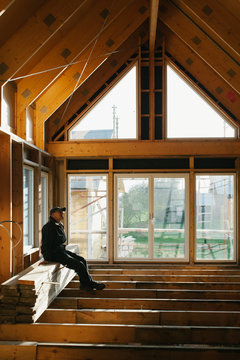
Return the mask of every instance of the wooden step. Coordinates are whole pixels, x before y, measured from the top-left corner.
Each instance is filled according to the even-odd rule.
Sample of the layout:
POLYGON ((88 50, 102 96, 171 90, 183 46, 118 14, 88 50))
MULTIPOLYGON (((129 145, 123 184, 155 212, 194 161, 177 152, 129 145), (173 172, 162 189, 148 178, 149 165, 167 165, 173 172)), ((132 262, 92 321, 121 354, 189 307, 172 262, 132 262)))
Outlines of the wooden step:
POLYGON ((32 360, 36 359, 37 349, 37 343, 35 342, 21 341, 0 341, 0 359, 3 360, 32 360))
POLYGON ((146 269, 142 268, 134 269, 127 269, 117 268, 119 269, 111 268, 106 268, 94 269, 94 268, 89 271, 93 277, 96 275, 109 275, 107 274, 116 275, 122 274, 127 275, 202 275, 212 275, 216 276, 223 275, 236 275, 240 276, 240 269, 201 269, 201 270, 193 268, 191 269, 165 269, 167 268, 159 269, 146 269))
POLYGON ((95 281, 114 281, 112 280, 119 281, 139 281, 143 282, 148 281, 159 282, 157 281, 172 282, 178 282, 176 281, 185 282, 240 282, 240 275, 183 275, 134 275, 128 274, 130 275, 124 274, 110 274, 106 275, 102 274, 103 275, 95 275, 94 278, 95 281))
POLYGON ((38 355, 37 360, 42 360, 51 359, 60 360, 64 359, 69 360, 84 360, 88 359, 95 360, 128 360, 132 359, 137 360, 155 359, 178 360, 204 360, 239 360, 240 354, 240 347, 232 347, 228 348, 220 346, 203 346, 191 345, 171 346, 146 346, 138 344, 126 345, 118 345, 100 344, 96 345, 92 344, 80 344, 76 343, 66 344, 48 344, 40 343, 38 346, 38 355))
MULTIPOLYGON (((147 281, 143 282, 139 281, 104 281, 108 289, 179 289, 212 290, 240 290, 240 282, 230 282, 232 283, 224 282, 169 282, 161 281, 157 282, 151 281, 147 281)), ((72 280, 65 288, 79 288, 79 280, 72 280)))
POLYGON ((186 311, 160 310, 139 310, 107 309, 47 309, 37 321, 41 323, 66 323, 97 324, 117 324, 152 325, 175 325, 214 326, 231 326, 240 327, 240 312, 228 311, 223 312, 219 311, 192 311, 184 310, 186 311))
POLYGON ((239 346, 240 331, 240 327, 184 326, 139 325, 85 324, 44 324, 37 323, 33 324, 0 324, 0 340, 9 341, 27 341, 46 342, 73 343, 71 342, 95 344, 101 343, 118 344, 130 344, 135 343, 149 345, 158 345, 162 344, 166 345, 183 344, 224 345, 235 346, 239 346))
MULTIPOLYGON (((240 290, 200 290, 178 289, 142 289, 124 289, 116 290, 107 288, 102 291, 95 291, 87 292, 87 297, 108 298, 157 298, 161 299, 165 298, 170 299, 178 299, 182 298, 193 299, 231 299, 240 300, 240 290)), ((65 288, 67 289, 62 290, 59 296, 62 297, 82 297, 86 296, 86 292, 78 289, 65 288)))
POLYGON ((203 299, 128 299, 124 298, 120 299, 109 298, 73 297, 57 297, 51 304, 49 308, 56 308, 75 309, 88 308, 95 309, 99 308, 104 309, 142 309, 165 310, 192 310, 225 311, 240 311, 240 301, 236 300, 203 299))

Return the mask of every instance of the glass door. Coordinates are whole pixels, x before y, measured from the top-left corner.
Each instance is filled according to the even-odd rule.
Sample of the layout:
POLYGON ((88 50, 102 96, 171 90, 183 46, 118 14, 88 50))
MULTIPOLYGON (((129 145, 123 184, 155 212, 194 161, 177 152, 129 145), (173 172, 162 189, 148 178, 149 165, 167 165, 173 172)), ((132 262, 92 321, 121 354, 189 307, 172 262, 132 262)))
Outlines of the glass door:
POLYGON ((188 175, 171 175, 142 174, 140 175, 115 175, 115 259, 121 259, 172 260, 182 260, 188 258, 188 222, 188 175))

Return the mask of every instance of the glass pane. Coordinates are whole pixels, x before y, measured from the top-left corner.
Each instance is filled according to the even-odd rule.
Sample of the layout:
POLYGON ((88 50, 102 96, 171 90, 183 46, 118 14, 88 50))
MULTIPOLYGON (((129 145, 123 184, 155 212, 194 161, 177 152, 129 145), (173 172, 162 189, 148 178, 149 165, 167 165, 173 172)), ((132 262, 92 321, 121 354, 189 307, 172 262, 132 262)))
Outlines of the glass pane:
POLYGON ((148 221, 149 217, 148 202, 148 179, 144 178, 118 178, 118 258, 144 258, 148 257, 148 221))
POLYGON ((79 245, 79 251, 82 256, 91 259, 107 259, 107 181, 107 177, 102 175, 97 176, 87 175, 75 175, 69 176, 70 184, 70 194, 69 198, 70 206, 69 205, 70 213, 69 223, 70 225, 70 243, 79 245))
POLYGON ((169 66, 167 66, 167 134, 168 138, 216 138, 235 137, 235 130, 206 100, 197 92, 175 71, 169 66))
POLYGON ((154 258, 184 258, 185 254, 185 178, 155 178, 154 181, 154 258))
POLYGON ((24 167, 23 172, 23 208, 24 206, 23 213, 23 227, 24 249, 25 254, 29 249, 33 247, 34 243, 33 228, 33 215, 34 211, 33 206, 33 186, 34 186, 33 182, 34 174, 32 169, 24 167))
POLYGON ((113 88, 94 105, 80 121, 70 132, 70 139, 113 139, 136 138, 136 66, 134 66, 113 88))
POLYGON ((197 260, 234 260, 234 228, 235 224, 234 217, 234 175, 204 175, 196 177, 196 209, 197 239, 197 260))

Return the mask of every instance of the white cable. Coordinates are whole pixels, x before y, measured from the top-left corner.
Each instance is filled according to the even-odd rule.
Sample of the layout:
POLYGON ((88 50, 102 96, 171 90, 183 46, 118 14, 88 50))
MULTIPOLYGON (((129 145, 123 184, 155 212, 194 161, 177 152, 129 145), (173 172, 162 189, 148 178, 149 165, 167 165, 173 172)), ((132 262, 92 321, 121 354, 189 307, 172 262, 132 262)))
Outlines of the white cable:
POLYGON ((16 274, 15 273, 15 247, 21 242, 22 238, 22 229, 20 225, 16 221, 10 220, 5 220, 0 222, 0 227, 4 228, 7 232, 10 238, 12 249, 13 254, 12 259, 12 275, 16 274), (11 235, 9 230, 2 224, 4 223, 12 223, 17 225, 20 231, 20 236, 18 241, 14 244, 13 243, 13 239, 11 235))

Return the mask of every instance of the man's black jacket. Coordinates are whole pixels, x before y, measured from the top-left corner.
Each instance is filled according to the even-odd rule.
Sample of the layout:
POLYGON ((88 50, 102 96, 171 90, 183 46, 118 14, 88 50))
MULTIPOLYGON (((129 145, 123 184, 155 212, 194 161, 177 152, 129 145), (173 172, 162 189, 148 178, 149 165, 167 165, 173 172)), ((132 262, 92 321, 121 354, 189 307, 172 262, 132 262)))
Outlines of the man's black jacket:
POLYGON ((63 253, 65 249, 66 235, 64 231, 64 227, 62 223, 57 223, 50 215, 49 221, 43 226, 42 231, 42 238, 41 251, 43 256, 45 260, 51 261, 52 259, 56 258, 57 255, 63 253))

